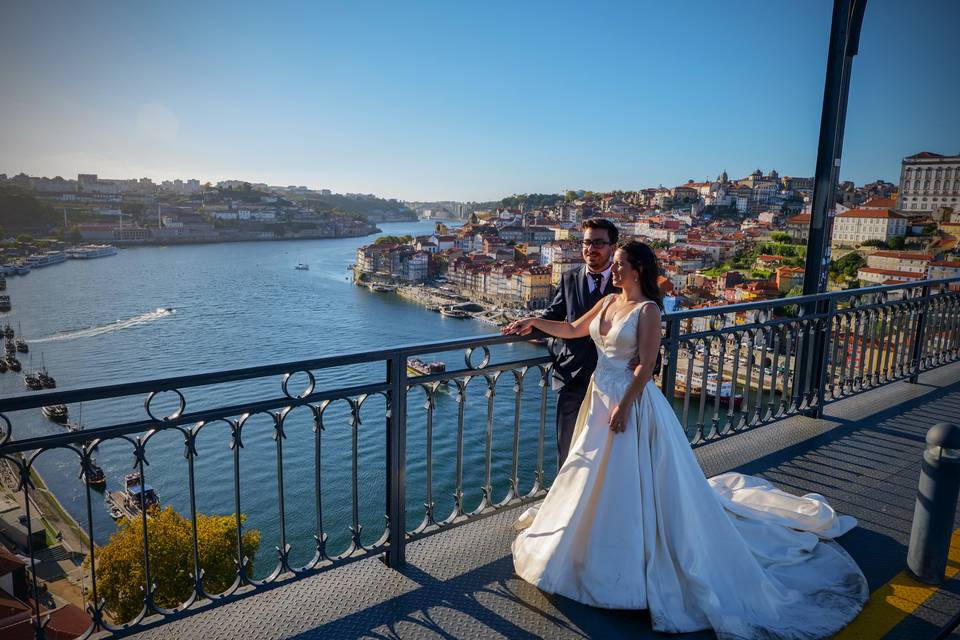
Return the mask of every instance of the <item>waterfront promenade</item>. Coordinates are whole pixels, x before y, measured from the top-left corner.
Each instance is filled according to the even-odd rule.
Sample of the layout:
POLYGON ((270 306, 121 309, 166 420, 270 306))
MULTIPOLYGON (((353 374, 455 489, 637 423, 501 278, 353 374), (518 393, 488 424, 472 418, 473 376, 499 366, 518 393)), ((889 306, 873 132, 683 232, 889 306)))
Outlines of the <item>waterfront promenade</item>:
MULTIPOLYGON (((547 596, 513 575, 509 545, 515 534, 511 523, 520 511, 510 508, 497 515, 409 545, 406 566, 397 572, 374 557, 173 621, 133 636, 144 640, 174 637, 232 638, 476 638, 588 638, 641 637, 713 638, 712 632, 669 637, 653 633, 645 612, 605 611, 583 606, 561 597, 547 596)), ((821 420, 796 416, 695 449, 702 466, 709 476, 733 469, 765 477, 783 489, 795 493, 815 492, 825 495, 837 509, 858 518, 860 526, 839 540, 863 568, 873 596, 862 614, 838 637, 846 640, 934 638, 949 626, 960 609, 960 549, 953 551, 947 574, 953 576, 939 590, 916 584, 903 573, 925 432, 931 425, 960 415, 960 362, 922 373, 917 384, 899 382, 830 404, 821 420)))

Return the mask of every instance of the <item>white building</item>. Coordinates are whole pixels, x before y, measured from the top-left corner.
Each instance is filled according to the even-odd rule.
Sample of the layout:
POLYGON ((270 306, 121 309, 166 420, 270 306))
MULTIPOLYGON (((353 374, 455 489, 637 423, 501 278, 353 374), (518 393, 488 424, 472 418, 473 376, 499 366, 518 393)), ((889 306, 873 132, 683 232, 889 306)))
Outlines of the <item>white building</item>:
POLYGON ((960 155, 946 156, 929 152, 922 152, 902 159, 902 163, 899 192, 899 209, 908 213, 919 212, 931 212, 939 206, 949 206, 956 210, 960 204, 960 155))
POLYGON ((907 231, 907 217, 889 210, 871 209, 851 209, 835 216, 833 234, 831 241, 832 246, 857 246, 869 240, 876 240, 887 241, 896 236, 905 236, 907 231))
POLYGON ((960 276, 960 261, 934 261, 929 264, 927 275, 928 279, 936 279, 951 278, 960 276))
POLYGON ((926 274, 930 263, 933 259, 932 255, 909 251, 876 251, 866 257, 868 267, 880 269, 926 274))
POLYGON ((912 282, 925 279, 924 275, 913 272, 873 268, 874 267, 864 267, 858 270, 858 279, 865 285, 873 285, 896 284, 907 282, 912 282))

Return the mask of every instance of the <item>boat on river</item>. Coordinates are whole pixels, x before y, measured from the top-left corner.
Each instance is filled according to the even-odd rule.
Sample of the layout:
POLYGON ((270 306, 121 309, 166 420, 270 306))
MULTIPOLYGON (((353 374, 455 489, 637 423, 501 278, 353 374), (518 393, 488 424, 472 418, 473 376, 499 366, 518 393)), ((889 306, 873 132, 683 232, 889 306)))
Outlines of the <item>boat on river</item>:
POLYGON ((440 307, 440 313, 442 316, 454 318, 467 318, 471 316, 468 312, 450 307, 440 307))
POLYGON ((90 474, 84 477, 86 484, 94 488, 103 488, 106 484, 106 475, 102 468, 96 464, 95 460, 91 458, 89 465, 90 470, 90 474))
POLYGON ((446 367, 443 361, 428 362, 415 358, 410 358, 407 362, 407 370, 409 375, 414 376, 429 375, 446 372, 446 367))
MULTIPOLYGON (((29 353, 29 346, 27 342, 21 337, 17 337, 15 343, 16 351, 22 353, 29 353)), ((18 327, 17 334, 22 337, 22 329, 20 324, 18 321, 18 327)))
POLYGON ((142 476, 138 471, 124 475, 124 505, 129 509, 137 513, 141 509, 149 510, 154 507, 159 507, 160 501, 156 491, 149 485, 145 485, 142 481, 142 476))
POLYGON ((25 373, 23 376, 24 383, 27 388, 32 391, 38 391, 43 389, 43 385, 35 373, 25 373))
POLYGON ((52 421, 61 424, 66 424, 69 416, 68 406, 62 404, 58 404, 54 405, 44 406, 41 411, 43 415, 52 421))
POLYGON ((67 258, 74 259, 93 259, 115 255, 118 253, 116 247, 109 245, 85 245, 68 250, 66 253, 67 258))
POLYGON ((68 256, 63 252, 57 251, 48 251, 43 253, 30 255, 26 260, 26 264, 32 269, 41 268, 65 262, 68 256))

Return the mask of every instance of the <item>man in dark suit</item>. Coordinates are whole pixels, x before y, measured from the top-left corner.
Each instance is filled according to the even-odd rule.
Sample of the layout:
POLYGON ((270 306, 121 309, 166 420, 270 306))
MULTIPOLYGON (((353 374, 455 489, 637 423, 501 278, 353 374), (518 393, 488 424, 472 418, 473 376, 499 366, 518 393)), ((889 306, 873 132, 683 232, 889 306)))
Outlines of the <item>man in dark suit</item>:
MULTIPOLYGON (((615 225, 606 219, 592 218, 582 222, 583 237, 581 246, 585 265, 564 273, 552 303, 541 315, 543 319, 572 322, 587 312, 606 294, 619 292, 619 288, 612 287, 610 274, 613 254, 619 234, 615 225)), ((589 336, 570 340, 552 339, 551 350, 554 356, 553 388, 558 391, 556 417, 557 429, 558 469, 567 457, 578 413, 597 362, 596 348, 589 336)))

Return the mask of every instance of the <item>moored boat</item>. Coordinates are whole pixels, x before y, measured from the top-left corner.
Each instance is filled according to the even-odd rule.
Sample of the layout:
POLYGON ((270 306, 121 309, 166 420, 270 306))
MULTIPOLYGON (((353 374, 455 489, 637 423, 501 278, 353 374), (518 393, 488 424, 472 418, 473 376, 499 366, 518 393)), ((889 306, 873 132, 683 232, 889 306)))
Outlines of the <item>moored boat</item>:
POLYGON ((57 423, 64 424, 68 421, 69 414, 67 406, 62 404, 44 406, 41 411, 43 415, 52 421, 57 423))
POLYGON ((470 317, 468 312, 450 307, 440 307, 440 314, 446 317, 457 318, 466 318, 470 317))
POLYGON ((26 260, 27 265, 31 268, 41 268, 64 262, 68 259, 65 253, 58 251, 48 251, 41 254, 34 254, 29 256, 26 260))
POLYGON ((110 245, 86 245, 71 249, 66 252, 66 256, 71 259, 92 259, 115 255, 117 254, 117 248, 110 245))
POLYGON ((8 368, 13 371, 17 372, 21 371, 22 367, 20 361, 16 358, 10 355, 6 355, 5 362, 8 368))
POLYGON ((18 323, 17 334, 18 336, 15 343, 16 350, 21 353, 25 353, 29 352, 29 346, 27 342, 22 338, 22 328, 19 322, 18 323))
POLYGON ((159 498, 154 489, 149 485, 144 485, 142 481, 142 476, 138 471, 124 475, 124 505, 132 511, 137 512, 141 509, 148 510, 152 507, 158 507, 160 503, 159 498))
POLYGON ((3 294, 5 295, 0 295, 0 311, 9 311, 12 309, 12 305, 11 300, 9 295, 3 294))
POLYGON ((84 474, 84 479, 87 484, 92 487, 97 488, 105 487, 106 483, 106 476, 102 468, 97 465, 95 461, 92 458, 89 463, 90 471, 89 475, 84 474))
POLYGON ((43 386, 41 382, 35 373, 26 373, 23 377, 24 382, 26 386, 29 390, 35 391, 42 390, 43 386))
POLYGON ((411 376, 428 375, 446 372, 445 362, 440 361, 428 362, 415 358, 410 358, 407 362, 407 371, 411 376))
MULTIPOLYGON (((732 404, 735 409, 740 409, 743 402, 743 395, 738 393, 734 394, 731 382, 727 381, 720 382, 719 400, 720 406, 730 406, 732 404)), ((716 374, 710 373, 708 377, 706 385, 707 399, 714 402, 717 396, 717 379, 716 374)))

